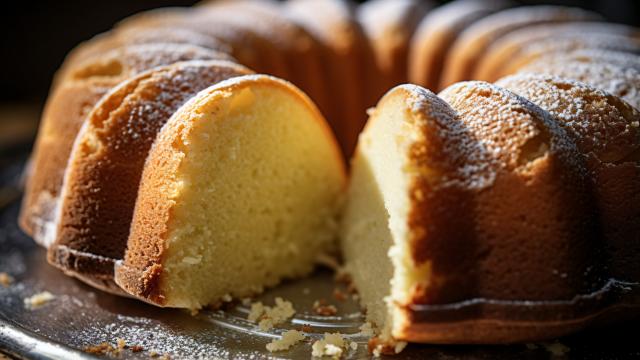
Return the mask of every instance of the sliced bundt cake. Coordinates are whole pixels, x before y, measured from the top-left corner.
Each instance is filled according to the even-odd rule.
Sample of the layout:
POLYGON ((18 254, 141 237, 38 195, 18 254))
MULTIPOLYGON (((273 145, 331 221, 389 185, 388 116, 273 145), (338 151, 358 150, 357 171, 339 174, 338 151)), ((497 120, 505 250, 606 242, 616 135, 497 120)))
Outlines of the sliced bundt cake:
POLYGON ((496 343, 557 336, 584 325, 583 316, 592 314, 576 313, 570 305, 574 299, 602 289, 608 280, 602 276, 594 207, 584 165, 574 145, 547 112, 521 97, 488 83, 468 82, 449 87, 438 96, 417 86, 401 86, 390 91, 373 111, 359 142, 352 166, 352 176, 342 224, 342 245, 347 269, 352 275, 370 319, 382 330, 382 336, 407 341, 446 343, 496 343), (558 303, 552 312, 546 305, 549 301, 558 303))
POLYGON ((114 262, 124 257, 133 210, 137 197, 139 182, 148 152, 160 129, 178 108, 201 90, 225 79, 250 73, 248 69, 234 63, 223 61, 189 61, 152 69, 125 81, 104 96, 87 117, 73 147, 61 189, 60 200, 54 216, 56 231, 52 236, 55 240, 49 248, 48 257, 50 262, 67 273, 101 288, 116 292, 122 292, 113 282, 114 262))
POLYGON ((204 90, 177 111, 162 129, 149 154, 140 183, 125 260, 116 268, 116 282, 128 293, 160 306, 195 308, 217 303, 226 295, 241 297, 255 294, 287 277, 296 277, 310 273, 318 256, 334 248, 337 210, 346 179, 345 167, 337 143, 322 116, 306 96, 287 82, 263 75, 249 75, 228 80, 204 90))

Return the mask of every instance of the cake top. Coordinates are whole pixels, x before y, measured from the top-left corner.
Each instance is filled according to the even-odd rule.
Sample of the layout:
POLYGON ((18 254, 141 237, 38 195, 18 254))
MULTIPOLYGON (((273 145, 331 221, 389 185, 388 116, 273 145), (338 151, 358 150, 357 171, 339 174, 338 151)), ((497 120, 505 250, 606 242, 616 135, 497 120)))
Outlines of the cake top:
POLYGON ((640 148, 640 130, 639 126, 640 114, 636 109, 617 97, 600 90, 578 82, 547 75, 525 73, 511 76, 502 79, 496 83, 505 87, 533 101, 550 112, 573 137, 582 153, 594 153, 602 162, 621 162, 640 148))
MULTIPOLYGON (((455 84, 442 91, 439 95, 451 105, 457 112, 460 119, 473 134, 477 142, 492 156, 488 163, 493 172, 503 171, 517 171, 526 170, 528 165, 538 158, 544 156, 548 151, 567 155, 575 152, 575 148, 562 129, 552 119, 550 114, 528 100, 496 85, 477 81, 470 81, 455 84)), ((579 169, 578 160, 572 160, 579 169)))

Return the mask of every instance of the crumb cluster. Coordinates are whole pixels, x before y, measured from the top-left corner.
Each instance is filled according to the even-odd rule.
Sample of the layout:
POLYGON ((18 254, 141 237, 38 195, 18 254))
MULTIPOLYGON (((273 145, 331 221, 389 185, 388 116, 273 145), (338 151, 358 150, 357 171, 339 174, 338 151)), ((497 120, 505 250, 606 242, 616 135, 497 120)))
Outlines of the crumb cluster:
POLYGON ((271 329, 275 326, 283 323, 293 316, 296 312, 291 302, 284 300, 278 296, 275 300, 275 306, 272 307, 263 305, 262 302, 258 302, 251 304, 251 309, 247 319, 252 322, 258 322, 258 325, 261 330, 266 331, 271 329))
POLYGON ((47 291, 43 291, 32 296, 24 299, 24 305, 26 309, 35 309, 39 308, 43 306, 47 303, 55 299, 54 295, 47 291))
POLYGON ((1 286, 6 288, 10 286, 13 282, 14 280, 12 276, 5 272, 0 272, 0 284, 1 286))

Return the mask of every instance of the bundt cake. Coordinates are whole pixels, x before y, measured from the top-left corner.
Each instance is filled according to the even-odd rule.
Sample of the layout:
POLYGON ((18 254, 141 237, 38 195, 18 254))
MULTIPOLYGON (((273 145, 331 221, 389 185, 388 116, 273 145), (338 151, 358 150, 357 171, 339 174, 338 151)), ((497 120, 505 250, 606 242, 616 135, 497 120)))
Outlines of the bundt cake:
POLYGON ((341 154, 333 136, 319 112, 308 98, 288 83, 263 75, 249 75, 224 81, 201 92, 176 112, 159 133, 144 167, 132 222, 126 257, 116 268, 116 282, 129 293, 157 305, 196 309, 214 303, 227 295, 243 297, 261 292, 265 286, 272 286, 284 277, 298 277, 311 271, 317 256, 332 249, 340 194, 345 186, 346 174, 341 154))
POLYGON ((575 327, 585 314, 570 314, 563 310, 550 314, 544 302, 553 301, 571 303, 577 295, 586 297, 604 287, 607 280, 593 264, 600 264, 593 243, 598 241, 584 162, 580 161, 575 146, 548 113, 521 97, 488 83, 470 82, 452 85, 438 96, 417 86, 401 86, 390 91, 375 108, 359 141, 352 167, 352 177, 342 225, 342 245, 347 267, 368 310, 367 316, 393 338, 411 341, 447 343, 455 342, 490 343, 560 335, 575 327), (522 282, 522 274, 527 274, 527 282, 522 282))
POLYGON ((220 81, 237 76, 249 74, 249 70, 233 63, 220 61, 186 61, 150 70, 123 82, 104 96, 87 117, 76 139, 69 161, 60 193, 60 199, 55 216, 57 228, 48 252, 49 262, 71 275, 78 277, 95 286, 114 292, 122 292, 113 282, 114 262, 124 257, 141 175, 148 152, 160 129, 177 109, 200 91, 220 81))
POLYGON ((19 221, 22 229, 47 249, 48 261, 66 273, 103 290, 166 307, 197 309, 229 299, 254 295, 284 279, 306 276, 321 256, 339 252, 378 335, 372 344, 390 345, 398 341, 446 343, 509 343, 561 336, 594 324, 640 315, 640 117, 639 112, 640 30, 604 22, 597 13, 555 5, 510 8, 509 0, 456 0, 440 7, 415 0, 375 0, 359 6, 349 0, 205 1, 191 8, 165 8, 136 14, 74 49, 56 73, 33 153, 19 221), (344 160, 352 155, 349 183, 344 160))

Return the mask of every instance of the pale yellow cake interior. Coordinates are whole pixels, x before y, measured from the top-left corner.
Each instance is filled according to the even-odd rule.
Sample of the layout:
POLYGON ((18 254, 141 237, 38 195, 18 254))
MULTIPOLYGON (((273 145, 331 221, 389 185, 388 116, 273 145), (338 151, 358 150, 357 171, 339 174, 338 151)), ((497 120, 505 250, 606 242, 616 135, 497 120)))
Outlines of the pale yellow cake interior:
POLYGON ((217 302, 228 296, 241 297, 260 292, 263 288, 277 284, 281 279, 301 276, 310 272, 317 257, 335 246, 336 217, 339 195, 344 186, 344 176, 333 140, 315 113, 292 89, 279 85, 257 83, 224 92, 201 109, 194 128, 183 142, 184 156, 177 175, 175 204, 169 228, 162 281, 168 306, 197 308, 217 302))
POLYGON ((409 176, 405 170, 408 147, 412 140, 411 124, 407 121, 408 113, 401 97, 387 96, 372 114, 364 131, 361 135, 352 165, 352 175, 348 192, 348 201, 343 215, 341 227, 341 244, 345 259, 347 271, 351 274, 359 292, 362 305, 367 309, 367 320, 373 322, 385 337, 390 334, 395 309, 394 302, 405 302, 412 280, 407 272, 414 268, 410 263, 406 238, 407 228, 406 221, 409 200, 407 191, 409 176))

